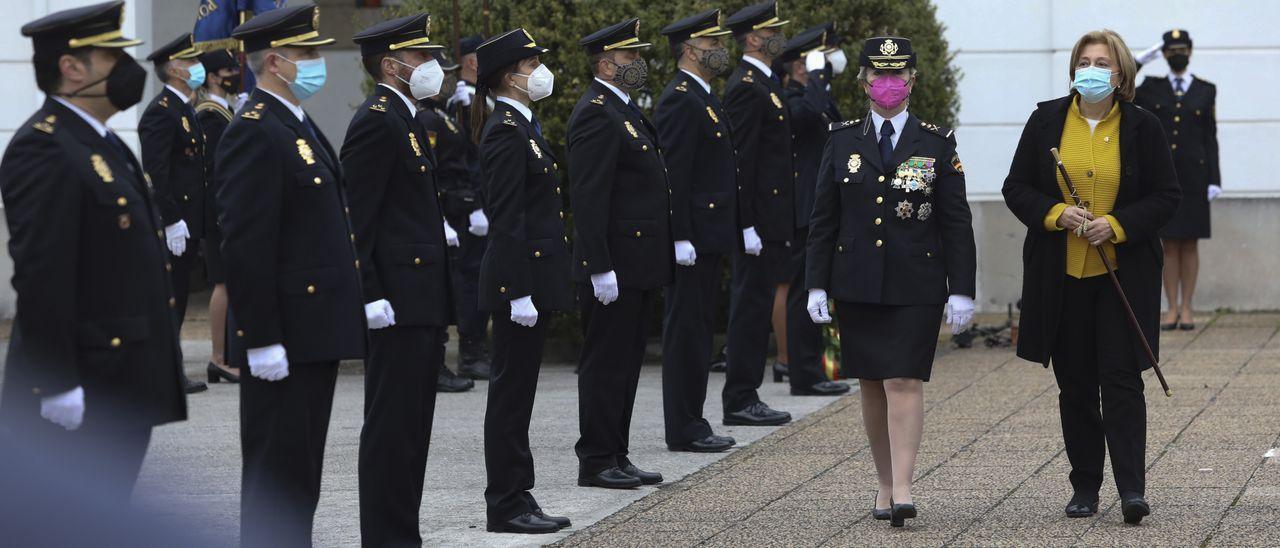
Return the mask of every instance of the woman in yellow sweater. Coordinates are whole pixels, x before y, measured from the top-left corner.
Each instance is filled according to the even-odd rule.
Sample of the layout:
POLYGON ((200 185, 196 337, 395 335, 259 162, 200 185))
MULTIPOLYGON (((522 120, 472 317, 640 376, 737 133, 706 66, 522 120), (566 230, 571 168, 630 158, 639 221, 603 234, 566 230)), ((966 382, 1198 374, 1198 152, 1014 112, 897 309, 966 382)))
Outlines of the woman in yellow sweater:
POLYGON ((1109 29, 1085 33, 1072 50, 1069 73, 1073 83, 1069 96, 1041 103, 1026 124, 1003 189, 1008 208, 1029 228, 1022 253, 1025 270, 1018 356, 1053 368, 1060 391, 1059 402, 1065 446, 1071 466, 1070 480, 1074 493, 1065 510, 1069 517, 1087 517, 1097 513, 1105 453, 1108 449, 1126 523, 1137 523, 1150 512, 1145 493, 1146 407, 1141 372, 1151 366, 1126 320, 1123 302, 1108 279, 1107 270, 1094 248, 1100 246, 1113 265, 1151 348, 1158 353, 1162 252, 1157 232, 1175 213, 1181 194, 1165 137, 1157 117, 1133 104, 1136 65, 1121 37, 1109 29), (1059 147, 1064 165, 1078 191, 1081 206, 1076 206, 1049 153, 1059 147))

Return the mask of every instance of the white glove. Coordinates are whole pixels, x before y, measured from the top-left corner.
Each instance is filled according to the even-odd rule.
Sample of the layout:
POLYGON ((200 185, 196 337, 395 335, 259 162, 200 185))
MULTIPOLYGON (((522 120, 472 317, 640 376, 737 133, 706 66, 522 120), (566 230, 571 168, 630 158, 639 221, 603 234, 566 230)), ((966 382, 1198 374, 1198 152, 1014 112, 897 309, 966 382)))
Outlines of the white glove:
POLYGON ((952 335, 961 333, 967 329, 973 318, 975 306, 973 299, 967 296, 961 295, 951 295, 946 306, 946 323, 951 325, 952 335))
POLYGON ((763 246, 762 242, 758 235, 754 226, 742 229, 745 253, 750 255, 757 256, 761 254, 763 246))
POLYGON ((464 106, 470 106, 475 90, 472 86, 463 82, 459 82, 452 97, 449 100, 450 103, 455 103, 464 106))
POLYGON ((42 417, 68 430, 76 430, 81 426, 85 409, 84 396, 84 390, 80 385, 68 391, 60 394, 41 398, 41 409, 40 413, 42 417))
POLYGON ((1159 42, 1135 56, 1137 63, 1144 65, 1148 64, 1161 55, 1163 46, 1163 41, 1159 42))
POLYGON ((380 299, 376 301, 368 303, 364 307, 368 328, 372 330, 381 329, 390 326, 395 325, 395 316, 393 308, 386 299, 380 299))
POLYGON ((468 231, 474 235, 479 237, 483 237, 487 235, 489 228, 489 222, 482 209, 475 209, 469 216, 469 226, 468 231))
POLYGON ((1211 202, 1218 198, 1222 193, 1222 188, 1218 185, 1209 185, 1207 188, 1207 199, 1211 202))
POLYGON ((847 57, 842 49, 837 49, 827 55, 827 59, 832 63, 832 72, 837 75, 841 74, 846 70, 848 62, 847 57))
POLYGON ((806 72, 810 72, 823 69, 826 64, 826 56, 821 50, 815 50, 805 55, 805 62, 806 72))
POLYGON ((190 236, 187 226, 185 221, 179 221, 166 227, 165 231, 167 247, 173 255, 178 256, 183 255, 186 249, 186 241, 190 236))
POLYGON ((459 247, 460 245, 458 234, 446 219, 443 223, 444 234, 447 246, 452 247, 459 247))
POLYGON ((267 381, 278 381, 288 376, 288 363, 285 348, 280 344, 274 344, 266 347, 248 349, 247 354, 248 363, 251 375, 267 381))
POLYGON ((617 300, 619 296, 619 289, 616 274, 613 270, 607 272, 598 274, 594 274, 590 277, 595 296, 603 305, 607 305, 617 300))
POLYGON ((807 310, 811 319, 814 323, 823 324, 830 323, 832 319, 829 313, 827 295, 824 289, 810 289, 808 292, 808 299, 807 310))
POLYGON ((696 262, 696 250, 691 241, 688 240, 674 241, 675 260, 678 265, 685 266, 693 266, 696 262))
POLYGON ((511 314, 510 318, 512 322, 525 327, 532 327, 536 324, 538 317, 538 312, 532 301, 531 296, 525 296, 511 301, 511 314))

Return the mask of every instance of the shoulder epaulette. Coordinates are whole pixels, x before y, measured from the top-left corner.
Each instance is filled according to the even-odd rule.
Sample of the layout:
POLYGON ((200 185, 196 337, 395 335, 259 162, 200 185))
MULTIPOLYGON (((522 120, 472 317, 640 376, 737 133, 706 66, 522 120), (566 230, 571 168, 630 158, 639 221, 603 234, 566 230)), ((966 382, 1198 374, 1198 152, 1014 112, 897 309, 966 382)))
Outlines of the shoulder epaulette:
POLYGON ((745 83, 754 83, 753 74, 753 70, 749 70, 742 76, 741 81, 745 83))
POLYGON ((953 130, 949 128, 941 127, 935 124, 924 122, 919 123, 921 128, 938 135, 944 139, 949 138, 954 134, 953 130))
POLYGON ((682 81, 674 87, 675 90, 681 92, 688 92, 687 81, 682 81))
POLYGON ((33 128, 41 132, 52 135, 56 129, 56 123, 57 119, 55 115, 50 114, 42 120, 37 121, 32 124, 33 128))
POLYGON ((377 112, 387 112, 387 96, 380 96, 378 102, 374 103, 369 106, 369 110, 377 112))
POLYGON ((168 100, 168 96, 166 95, 162 95, 157 103, 161 106, 167 108, 169 105, 168 100))
POLYGON ((602 94, 589 101, 591 103, 597 105, 604 105, 605 100, 605 96, 602 94))
POLYGON ((829 125, 829 132, 832 132, 851 127, 858 124, 862 122, 862 119, 857 119, 855 120, 848 120, 840 122, 834 122, 829 125))
POLYGON ((265 103, 260 102, 245 110, 240 114, 242 119, 258 120, 262 117, 262 112, 266 107, 265 103))
POLYGON ((518 123, 513 120, 509 118, 504 118, 502 122, 505 126, 506 125, 514 127, 518 127, 518 123))

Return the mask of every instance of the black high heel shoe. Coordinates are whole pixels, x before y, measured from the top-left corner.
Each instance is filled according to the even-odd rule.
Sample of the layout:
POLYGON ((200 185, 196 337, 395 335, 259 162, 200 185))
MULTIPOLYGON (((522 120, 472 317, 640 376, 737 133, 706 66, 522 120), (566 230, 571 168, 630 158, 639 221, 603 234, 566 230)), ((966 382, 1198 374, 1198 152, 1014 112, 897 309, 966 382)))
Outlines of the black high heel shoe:
POLYGON ((890 526, 897 528, 905 526, 905 519, 909 519, 916 518, 918 514, 916 506, 912 503, 900 504, 893 503, 891 507, 890 526))
POLYGON ((788 364, 775 361, 772 366, 773 378, 773 383, 779 383, 784 382, 784 378, 789 375, 789 368, 788 364))
POLYGON ((207 364, 206 371, 209 384, 216 384, 223 380, 233 384, 239 383, 240 379, 239 375, 228 371, 211 362, 207 364))

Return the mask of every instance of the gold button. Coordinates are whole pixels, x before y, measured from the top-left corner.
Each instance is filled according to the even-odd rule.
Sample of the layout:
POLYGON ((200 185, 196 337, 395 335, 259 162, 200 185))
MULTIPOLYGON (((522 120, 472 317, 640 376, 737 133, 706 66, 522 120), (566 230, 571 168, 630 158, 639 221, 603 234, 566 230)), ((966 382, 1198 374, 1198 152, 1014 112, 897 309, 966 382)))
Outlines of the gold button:
POLYGON ((1171 144, 1171 150, 1176 150, 1178 146, 1177 143, 1175 143, 1171 144))
POLYGON ((798 172, 793 172, 793 178, 798 178, 798 172))
POLYGON ((843 246, 837 246, 837 251, 839 252, 843 252, 843 246))
POLYGON ((561 194, 561 187, 557 186, 556 188, 555 186, 555 191, 557 194, 561 194))
POLYGON ((1195 115, 1199 116, 1201 113, 1201 111, 1200 110, 1196 110, 1195 113, 1195 115))
POLYGON ((353 244, 354 243, 356 238, 355 235, 356 234, 350 234, 350 240, 353 244))
POLYGON ((308 285, 306 288, 306 292, 309 294, 314 294, 316 290, 315 286, 313 285, 308 285))
POLYGON ((318 185, 322 184, 322 179, 318 176, 313 178, 313 184, 318 185))
POLYGON ((560 219, 562 219, 562 221, 565 217, 565 213, 562 211, 560 212, 559 213, 560 219))
POLYGON ((1180 116, 1174 116, 1174 122, 1176 123, 1180 122, 1180 116))
POLYGON ((161 239, 164 239, 163 230, 157 230, 156 233, 157 237, 161 239))
POLYGON ((540 251, 535 251, 534 256, 536 258, 540 258, 542 255, 540 251))
POLYGON ((183 195, 183 200, 185 201, 189 201, 189 196, 187 195, 183 195))
POLYGON ((354 265, 356 269, 359 269, 360 267, 360 262, 358 259, 354 261, 354 265))
POLYGON ((642 234, 640 231, 636 231, 634 236, 638 238, 642 236, 642 234))
POLYGON ((931 258, 933 256, 932 252, 926 252, 926 257, 931 258))
POLYGON ((882 221, 882 219, 881 218, 877 218, 874 220, 874 224, 878 226, 879 225, 881 225, 882 221))
POLYGON ((171 263, 166 263, 165 266, 165 270, 166 272, 170 272, 172 271, 172 267, 171 263))
POLYGON ((883 202, 883 197, 879 197, 879 195, 876 199, 876 204, 882 204, 883 202))
POLYGON ((558 170, 558 163, 554 163, 553 161, 553 165, 552 168, 556 170, 558 170))
POLYGON ((1172 134, 1175 136, 1179 135, 1179 131, 1175 129, 1176 130, 1173 130, 1172 134))
POLYGON ((779 115, 778 118, 779 121, 783 121, 784 120, 784 116, 783 115, 779 115))
POLYGON ((426 169, 425 165, 420 165, 420 172, 421 172, 425 173, 426 169))
POLYGON ((242 330, 238 330, 237 329, 236 334, 239 337, 243 337, 245 336, 245 332, 242 330))
POLYGON ((500 287, 499 289, 500 293, 506 293, 507 289, 504 287, 500 287))
POLYGON ((649 147, 646 145, 642 145, 642 151, 647 151, 649 147))
POLYGON ((1105 141, 1103 142, 1109 143, 1111 139, 1111 137, 1109 136, 1105 136, 1103 140, 1105 141))
POLYGON ((876 240, 875 244, 877 248, 878 247, 882 247, 883 245, 883 241, 881 240, 876 240))
POLYGON ((128 202, 126 198, 124 197, 118 197, 117 201, 115 202, 120 206, 126 206, 128 202))
POLYGON ((588 265, 588 261, 584 260, 581 263, 583 267, 586 267, 588 265))
POLYGON ((549 173, 549 168, 544 167, 543 172, 544 170, 544 174, 549 173))
POLYGON ((844 183, 848 183, 850 180, 850 178, 846 177, 842 179, 844 183))
POLYGON ((416 256, 413 260, 413 262, 415 265, 419 265, 423 263, 422 262, 421 258, 417 257, 416 256))
MULTIPOLYGON (((569 242, 569 238, 566 236, 563 237, 565 243, 567 243, 569 242)), ((586 265, 585 261, 583 262, 584 266, 586 265)))
POLYGON ((172 308, 176 307, 176 298, 172 297, 167 301, 171 309, 172 308))
POLYGON ((1178 101, 1175 105, 1175 107, 1180 109, 1181 107, 1181 103, 1179 102, 1178 101))
POLYGON ((113 337, 110 341, 110 346, 113 347, 117 347, 121 346, 122 342, 120 338, 118 337, 113 337))
POLYGON ((721 132, 717 131, 715 134, 716 137, 719 138, 722 136, 721 132))
POLYGON ((708 208, 710 209, 714 209, 716 208, 716 204, 713 202, 708 204, 708 208))
POLYGON ((774 195, 778 195, 779 193, 779 189, 775 188, 771 190, 774 195))
POLYGON ((883 182, 885 181, 885 177, 884 175, 880 175, 878 178, 878 182, 883 182))
POLYGON ((345 213, 349 215, 350 212, 349 207, 345 206, 344 207, 344 213, 345 213))

